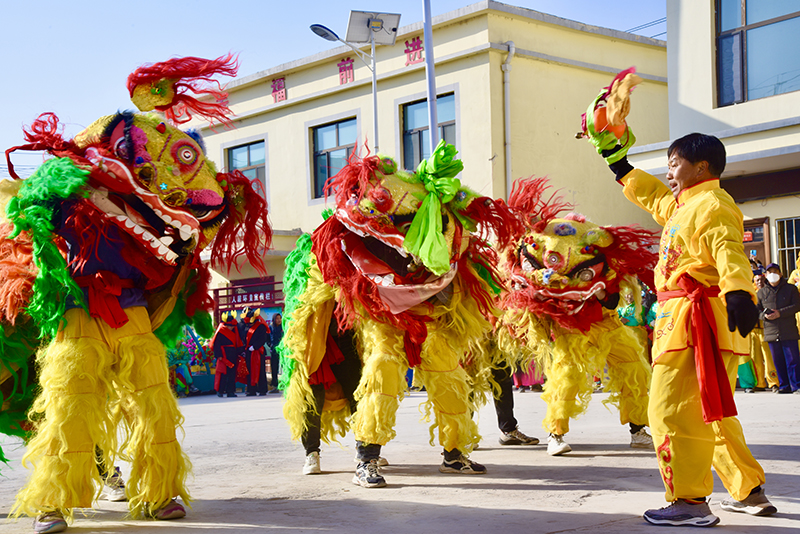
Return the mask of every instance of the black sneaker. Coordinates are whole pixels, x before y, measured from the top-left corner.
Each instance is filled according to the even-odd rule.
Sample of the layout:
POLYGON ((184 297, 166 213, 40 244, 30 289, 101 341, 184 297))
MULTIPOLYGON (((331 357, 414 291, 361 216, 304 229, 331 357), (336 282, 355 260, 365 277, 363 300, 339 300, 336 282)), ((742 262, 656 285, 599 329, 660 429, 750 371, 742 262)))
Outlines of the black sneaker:
POLYGON ((535 445, 539 443, 539 439, 537 438, 528 436, 516 429, 506 433, 504 431, 499 439, 500 445, 535 445))
POLYGON ((376 458, 367 462, 360 462, 357 467, 352 482, 357 485, 367 488, 385 487, 387 484, 384 478, 380 473, 376 458))
POLYGON ((439 467, 439 471, 443 473, 470 474, 486 474, 487 470, 485 466, 472 461, 465 455, 461 454, 458 458, 452 461, 447 461, 446 458, 439 467))
POLYGON ((647 510, 643 515, 644 519, 648 522, 655 525, 687 526, 708 527, 714 526, 719 522, 719 518, 712 513, 707 502, 695 504, 690 504, 680 498, 664 508, 647 510))

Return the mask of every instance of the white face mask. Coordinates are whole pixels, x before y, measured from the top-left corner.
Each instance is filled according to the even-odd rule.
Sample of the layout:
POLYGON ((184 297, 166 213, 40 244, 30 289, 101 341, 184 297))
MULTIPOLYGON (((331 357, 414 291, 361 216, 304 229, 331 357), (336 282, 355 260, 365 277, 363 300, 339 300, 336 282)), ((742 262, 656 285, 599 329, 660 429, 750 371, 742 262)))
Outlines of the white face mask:
POLYGON ((775 283, 779 281, 780 279, 780 274, 776 273, 767 273, 766 275, 766 279, 771 283, 775 283))

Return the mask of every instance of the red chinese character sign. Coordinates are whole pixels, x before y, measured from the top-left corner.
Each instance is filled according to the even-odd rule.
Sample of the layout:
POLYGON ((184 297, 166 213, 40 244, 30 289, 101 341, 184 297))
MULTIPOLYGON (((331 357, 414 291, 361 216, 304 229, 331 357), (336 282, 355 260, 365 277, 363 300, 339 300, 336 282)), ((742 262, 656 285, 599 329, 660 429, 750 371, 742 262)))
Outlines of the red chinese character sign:
POLYGON ((422 39, 419 37, 413 37, 410 42, 405 40, 406 49, 404 51, 407 57, 405 65, 408 66, 408 65, 420 63, 424 61, 423 54, 422 55, 424 48, 422 39))
POLYGON ((275 103, 277 103, 286 100, 285 76, 281 78, 273 79, 272 82, 272 95, 275 103))
POLYGON ((354 81, 354 73, 353 64, 354 60, 348 56, 336 65, 339 69, 340 86, 354 81))

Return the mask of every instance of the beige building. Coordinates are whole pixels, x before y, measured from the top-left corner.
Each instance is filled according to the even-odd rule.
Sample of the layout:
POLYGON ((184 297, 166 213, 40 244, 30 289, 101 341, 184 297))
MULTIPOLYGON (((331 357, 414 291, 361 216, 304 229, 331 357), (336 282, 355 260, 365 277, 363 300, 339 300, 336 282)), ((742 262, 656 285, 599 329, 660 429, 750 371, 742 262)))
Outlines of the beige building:
MULTIPOLYGON (((726 146, 728 161, 721 184, 737 201, 745 217, 745 244, 763 263, 778 262, 786 274, 792 270, 800 248, 800 39, 800 13, 795 2, 727 0, 667 0, 669 90, 669 140, 694 132, 717 135, 726 146)), ((633 164, 661 177, 665 176, 668 141, 650 144, 641 142, 628 153, 633 164)), ((638 95, 634 95, 632 107, 639 107, 638 95)), ((632 119, 634 130, 639 124, 632 119)))
MULTIPOLYGON (((549 175, 554 185, 585 214, 599 224, 655 224, 645 214, 622 199, 610 173, 587 142, 574 139, 580 128, 580 117, 594 97, 620 71, 634 64, 645 82, 635 91, 635 106, 629 119, 642 146, 668 139, 667 88, 667 51, 663 41, 598 27, 492 1, 482 1, 433 19, 433 47, 423 42, 422 22, 399 27, 395 45, 376 48, 379 152, 396 158, 403 167, 413 169, 428 150, 425 55, 434 53, 440 135, 457 147, 464 164, 461 181, 483 195, 506 198, 511 180, 521 177, 549 175)), ((231 107, 236 114, 235 129, 213 131, 201 124, 210 156, 223 170, 239 169, 264 181, 275 235, 275 248, 267 258, 269 273, 282 280, 283 261, 300 232, 311 232, 322 220, 320 215, 326 204, 320 192, 325 179, 339 170, 352 150, 372 149, 372 73, 348 46, 343 46, 234 80, 227 86, 231 107)), ((248 278, 256 275, 245 269, 231 278, 248 278)), ((227 282, 218 276, 217 286, 227 282)))

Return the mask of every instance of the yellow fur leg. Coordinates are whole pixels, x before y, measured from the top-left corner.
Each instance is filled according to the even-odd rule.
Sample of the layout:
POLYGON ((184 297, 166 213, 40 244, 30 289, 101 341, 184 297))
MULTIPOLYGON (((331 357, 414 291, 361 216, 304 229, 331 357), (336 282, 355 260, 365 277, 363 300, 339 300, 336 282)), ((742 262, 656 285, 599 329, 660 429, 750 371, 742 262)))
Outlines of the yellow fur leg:
POLYGON ((649 388, 653 370, 646 359, 646 346, 637 335, 635 330, 629 327, 623 326, 612 332, 613 342, 613 347, 607 359, 608 369, 608 380, 603 389, 611 395, 603 402, 607 405, 614 405, 620 410, 620 424, 633 423, 637 425, 648 425, 648 416, 649 388))
POLYGON ((83 319, 89 319, 80 309, 67 312, 68 324, 53 342, 37 355, 40 372, 41 391, 31 408, 30 419, 36 422, 36 431, 23 458, 23 466, 34 469, 27 483, 19 492, 12 511, 14 517, 24 514, 32 516, 59 508, 71 522, 73 507, 90 507, 100 483, 95 456, 95 444, 101 448, 105 466, 114 465, 114 458, 117 448, 116 433, 109 415, 107 403, 115 401, 116 395, 110 381, 111 375, 109 371, 116 358, 102 341, 99 332, 86 321, 78 320, 78 314, 83 314, 83 319))
POLYGON ((185 485, 191 465, 177 440, 176 430, 183 422, 174 393, 168 384, 168 373, 163 345, 151 332, 117 338, 120 361, 119 378, 122 400, 120 405, 127 428, 128 438, 123 446, 125 454, 133 460, 131 472, 128 480, 127 489, 131 514, 136 517, 148 507, 156 510, 178 495, 188 505, 191 500, 185 485), (123 364, 135 360, 133 367, 123 364))
POLYGON ((407 363, 403 340, 403 332, 390 326, 367 319, 362 324, 358 331, 359 345, 362 349, 362 359, 364 363, 361 379, 354 395, 358 403, 352 426, 356 439, 365 443, 385 445, 395 437, 396 412, 406 387, 405 378, 407 363))

